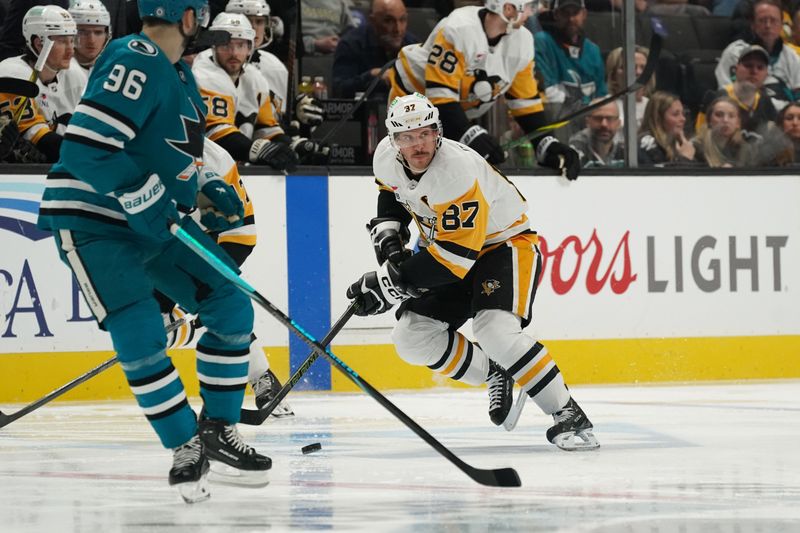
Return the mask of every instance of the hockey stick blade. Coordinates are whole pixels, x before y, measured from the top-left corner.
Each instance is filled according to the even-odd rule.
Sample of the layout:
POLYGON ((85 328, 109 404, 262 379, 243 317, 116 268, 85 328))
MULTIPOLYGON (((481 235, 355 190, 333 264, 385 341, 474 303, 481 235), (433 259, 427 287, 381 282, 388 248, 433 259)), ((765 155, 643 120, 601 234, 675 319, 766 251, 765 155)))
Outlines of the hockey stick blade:
POLYGON ((358 387, 387 410, 441 455, 476 482, 487 486, 516 487, 521 486, 521 481, 516 471, 510 468, 492 469, 478 469, 466 463, 431 435, 423 428, 367 382, 356 372, 328 349, 327 350, 312 336, 293 320, 277 308, 225 263, 208 250, 188 233, 175 223, 170 223, 170 230, 176 237, 219 273, 228 280, 304 342, 314 351, 323 356, 358 387))
MULTIPOLYGON (((313 351, 300 366, 271 401, 261 409, 255 410, 246 409, 242 408, 240 414, 240 423, 251 425, 260 425, 265 421, 303 376, 318 358, 319 356, 318 352, 313 351)), ((355 301, 350 304, 345 312, 331 328, 325 336, 320 342, 322 346, 327 347, 355 312, 357 305, 355 301)))
POLYGON ((28 80, 8 77, 0 77, 0 93, 4 93, 33 98, 39 94, 39 89, 37 84, 28 80))
POLYGON ((540 127, 535 130, 507 143, 502 146, 505 151, 530 141, 549 132, 560 128, 577 118, 581 117, 598 108, 606 105, 630 93, 638 90, 646 85, 652 76, 657 66, 660 55, 663 40, 666 35, 666 31, 658 18, 651 18, 652 33, 647 61, 641 74, 631 85, 616 93, 605 97, 560 118, 555 122, 540 127))
MULTIPOLYGON (((56 389, 39 399, 17 411, 11 414, 5 414, 0 411, 0 429, 20 418, 46 404, 99 374, 117 363, 117 357, 114 356, 78 377, 56 389)), ((165 330, 168 333, 173 331, 185 323, 185 319, 181 318, 169 324, 165 330)))

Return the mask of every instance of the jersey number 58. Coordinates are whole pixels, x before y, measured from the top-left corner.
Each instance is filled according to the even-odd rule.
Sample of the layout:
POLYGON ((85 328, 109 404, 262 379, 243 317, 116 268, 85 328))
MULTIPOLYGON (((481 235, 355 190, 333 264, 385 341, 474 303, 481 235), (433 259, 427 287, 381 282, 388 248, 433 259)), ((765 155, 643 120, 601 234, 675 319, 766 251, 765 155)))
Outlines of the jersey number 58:
POLYGON ((144 84, 147 78, 146 74, 136 69, 127 70, 126 67, 120 64, 115 64, 103 85, 103 88, 110 92, 117 92, 121 90, 122 95, 132 100, 137 100, 141 95, 144 84))

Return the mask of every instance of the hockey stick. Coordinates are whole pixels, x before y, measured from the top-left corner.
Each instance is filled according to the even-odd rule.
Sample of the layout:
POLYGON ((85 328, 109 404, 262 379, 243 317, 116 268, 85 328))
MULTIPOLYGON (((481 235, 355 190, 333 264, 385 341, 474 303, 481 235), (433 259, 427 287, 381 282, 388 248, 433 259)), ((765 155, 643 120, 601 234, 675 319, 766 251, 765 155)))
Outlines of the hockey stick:
MULTIPOLYGON (((55 43, 52 39, 46 37, 43 41, 43 46, 38 57, 28 81, 35 84, 45 66, 47 58, 55 43)), ((18 124, 30 97, 24 96, 19 108, 15 112, 13 116, 13 121, 18 124)))
POLYGON ((295 104, 294 97, 297 87, 296 72, 296 59, 297 33, 300 22, 300 0, 296 0, 294 3, 293 17, 292 24, 289 29, 289 38, 286 64, 287 72, 286 111, 285 123, 288 126, 294 118, 294 108, 295 104))
POLYGON ((651 18, 652 33, 647 61, 641 74, 631 85, 616 93, 608 96, 562 117, 557 121, 539 128, 505 144, 501 147, 506 150, 525 143, 545 133, 562 127, 577 118, 581 117, 594 110, 616 100, 645 86, 653 75, 658 63, 663 39, 668 34, 658 18, 651 18))
POLYGON ((298 324, 267 300, 254 288, 177 224, 171 223, 170 230, 176 237, 250 298, 295 334, 315 352, 324 357, 363 391, 374 399, 433 448, 468 476, 478 483, 490 486, 513 487, 521 486, 521 481, 516 471, 511 468, 491 469, 478 469, 466 463, 447 448, 367 382, 343 361, 324 347, 298 324))
POLYGON ((354 114, 374 90, 381 81, 384 73, 395 64, 396 59, 392 59, 381 67, 381 69, 377 75, 368 86, 362 95, 354 104, 347 113, 344 114, 339 120, 324 136, 318 143, 323 144, 331 138, 354 114))
MULTIPOLYGON (((270 415, 285 397, 298 382, 318 358, 320 353, 313 351, 300 366, 272 400, 267 405, 262 408, 257 410, 241 409, 240 418, 240 422, 249 425, 261 425, 270 415)), ((327 347, 331 343, 333 339, 354 314, 357 306, 356 301, 352 301, 345 312, 331 328, 325 336, 320 342, 323 347, 327 347)))
MULTIPOLYGON (((117 357, 114 356, 92 369, 23 408, 11 414, 5 414, 0 411, 0 429, 24 416, 64 394, 114 365, 117 361, 117 357)), ((166 327, 165 332, 170 333, 185 323, 185 319, 181 318, 171 323, 166 327)))
POLYGON ((0 77, 0 93, 5 93, 32 98, 36 97, 39 93, 38 85, 34 82, 27 80, 9 77, 0 77))

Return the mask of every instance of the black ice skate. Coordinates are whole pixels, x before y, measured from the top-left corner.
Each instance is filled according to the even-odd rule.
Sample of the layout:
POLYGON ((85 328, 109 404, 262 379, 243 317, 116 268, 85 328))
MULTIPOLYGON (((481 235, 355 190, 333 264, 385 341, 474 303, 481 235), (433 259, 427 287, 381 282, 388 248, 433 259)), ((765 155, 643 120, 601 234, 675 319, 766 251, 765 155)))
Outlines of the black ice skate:
POLYGON ((223 420, 206 419, 199 422, 199 431, 200 437, 205 447, 206 454, 211 461, 211 472, 209 481, 243 486, 262 487, 269 483, 268 472, 271 468, 271 459, 258 453, 243 441, 235 425, 229 425, 223 420))
POLYGON ((600 444, 592 433, 593 426, 578 404, 571 397, 567 404, 560 410, 553 414, 555 425, 549 428, 546 433, 547 440, 561 449, 568 451, 589 450, 599 448, 600 444))
POLYGON ((199 437, 196 435, 185 444, 174 449, 173 465, 169 473, 169 484, 177 486, 179 492, 185 503, 195 503, 207 500, 210 496, 207 486, 206 478, 209 470, 209 462, 204 452, 204 447, 199 437))
MULTIPOLYGON (((275 398, 282 387, 281 383, 271 370, 268 369, 265 373, 260 376, 252 385, 255 396, 255 401, 258 408, 261 409, 268 404, 275 398)), ((278 418, 294 416, 295 414, 292 409, 286 401, 281 401, 272 412, 271 416, 278 418)))
POLYGON ((492 422, 496 425, 502 425, 506 420, 512 408, 513 402, 513 394, 514 380, 505 370, 492 360, 489 360, 489 373, 486 381, 489 400, 489 415, 492 422))

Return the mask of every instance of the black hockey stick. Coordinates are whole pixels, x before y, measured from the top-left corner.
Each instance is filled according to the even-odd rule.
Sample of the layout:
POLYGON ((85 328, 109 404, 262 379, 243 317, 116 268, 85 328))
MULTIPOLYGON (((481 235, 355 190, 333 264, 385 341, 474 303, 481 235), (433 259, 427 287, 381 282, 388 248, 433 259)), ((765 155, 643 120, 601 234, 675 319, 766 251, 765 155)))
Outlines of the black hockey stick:
POLYGON ((521 481, 516 471, 512 468, 490 469, 478 469, 463 461, 367 382, 343 361, 324 347, 312 336, 293 320, 277 308, 235 272, 178 225, 172 222, 169 229, 176 237, 250 298, 306 343, 315 352, 324 357, 363 391, 374 399, 428 444, 468 476, 478 483, 489 486, 512 487, 521 486, 521 481))
POLYGON ((616 93, 603 98, 591 104, 566 115, 557 121, 539 128, 505 144, 501 147, 506 150, 527 142, 550 131, 560 128, 577 118, 581 117, 594 110, 616 100, 645 86, 652 76, 656 68, 660 55, 663 39, 668 34, 658 18, 651 18, 652 33, 647 61, 641 74, 631 85, 616 93))
MULTIPOLYGON (((36 61, 28 81, 35 84, 46 65, 46 61, 55 43, 51 38, 45 38, 43 42, 42 48, 36 61)), ((13 115, 13 121, 18 125, 30 97, 24 97, 20 105, 13 115)))
MULTIPOLYGON (((272 400, 267 405, 262 408, 257 410, 241 409, 240 418, 240 422, 249 425, 260 425, 265 421, 303 376, 319 357, 319 352, 313 351, 300 366, 272 400)), ((356 309, 357 305, 353 300, 346 310, 320 342, 322 346, 327 347, 353 315, 356 309)))
MULTIPOLYGON (((23 408, 11 414, 5 414, 0 411, 0 428, 4 427, 9 424, 46 404, 106 370, 117 363, 117 357, 114 356, 92 369, 23 408)), ((170 333, 185 323, 185 319, 181 318, 169 324, 166 328, 166 333, 170 333)))
POLYGON ((34 82, 27 80, 9 77, 0 77, 0 93, 5 93, 32 98, 36 97, 39 93, 38 85, 34 82))
POLYGON ((293 2, 294 8, 292 11, 293 17, 291 25, 289 29, 289 38, 286 64, 287 72, 287 80, 285 124, 288 126, 294 119, 295 110, 294 107, 296 104, 294 100, 297 87, 297 75, 296 71, 297 63, 296 52, 298 27, 300 23, 300 0, 293 2))

